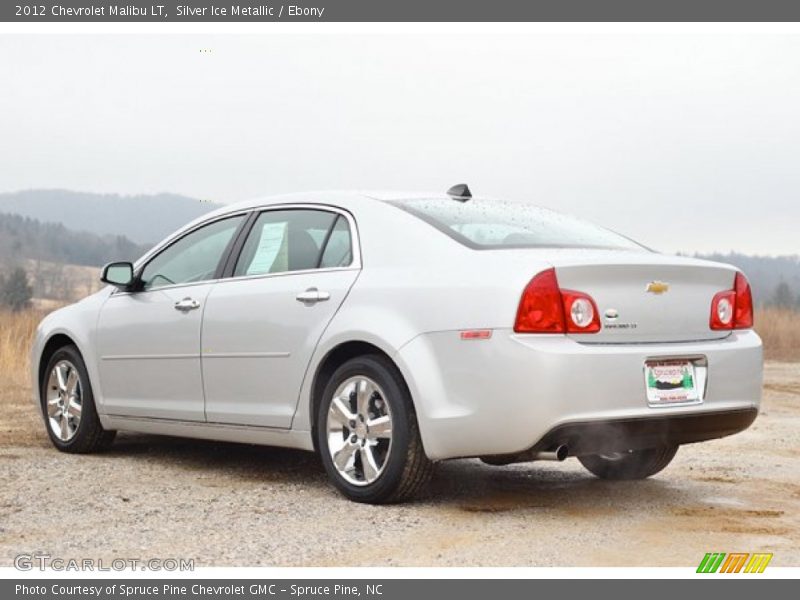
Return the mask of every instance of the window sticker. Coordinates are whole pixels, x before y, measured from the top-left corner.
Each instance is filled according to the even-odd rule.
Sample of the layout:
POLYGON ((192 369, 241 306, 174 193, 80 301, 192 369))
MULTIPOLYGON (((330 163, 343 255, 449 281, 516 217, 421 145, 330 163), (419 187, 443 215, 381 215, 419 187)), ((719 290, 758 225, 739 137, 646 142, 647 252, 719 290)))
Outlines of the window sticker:
POLYGON ((288 271, 287 226, 286 222, 278 223, 264 223, 256 252, 247 270, 248 275, 288 271))

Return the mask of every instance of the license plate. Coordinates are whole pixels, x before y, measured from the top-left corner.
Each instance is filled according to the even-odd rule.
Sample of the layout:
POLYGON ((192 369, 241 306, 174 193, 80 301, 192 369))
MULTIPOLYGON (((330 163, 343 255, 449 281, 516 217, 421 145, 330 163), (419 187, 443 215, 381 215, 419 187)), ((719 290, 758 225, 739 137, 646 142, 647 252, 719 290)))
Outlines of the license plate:
POLYGON ((701 401, 694 364, 688 360, 666 360, 662 361, 646 361, 645 366, 645 381, 648 403, 652 406, 667 406, 701 401))

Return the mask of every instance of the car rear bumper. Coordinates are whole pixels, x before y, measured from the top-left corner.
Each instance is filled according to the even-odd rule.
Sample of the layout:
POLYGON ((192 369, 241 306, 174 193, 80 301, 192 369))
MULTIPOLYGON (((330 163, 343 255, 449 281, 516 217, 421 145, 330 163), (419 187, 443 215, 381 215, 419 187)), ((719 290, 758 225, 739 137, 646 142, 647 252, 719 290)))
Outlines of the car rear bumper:
POLYGON ((531 448, 532 452, 547 451, 563 445, 567 446, 570 456, 616 452, 632 449, 643 449, 669 445, 686 444, 724 437, 747 429, 754 421, 758 413, 756 407, 746 409, 688 414, 564 423, 550 430, 531 448))
POLYGON ((490 339, 464 341, 455 330, 421 335, 402 347, 396 357, 414 398, 423 444, 431 459, 515 454, 534 448, 541 451, 565 442, 573 455, 651 446, 661 443, 687 443, 722 437, 747 428, 756 416, 761 396, 762 372, 762 348, 760 338, 752 331, 738 331, 721 340, 684 343, 615 345, 583 344, 565 336, 517 335, 509 330, 494 330, 490 339), (703 399, 699 404, 651 408, 647 403, 643 371, 645 360, 688 357, 704 361, 707 367, 703 399))

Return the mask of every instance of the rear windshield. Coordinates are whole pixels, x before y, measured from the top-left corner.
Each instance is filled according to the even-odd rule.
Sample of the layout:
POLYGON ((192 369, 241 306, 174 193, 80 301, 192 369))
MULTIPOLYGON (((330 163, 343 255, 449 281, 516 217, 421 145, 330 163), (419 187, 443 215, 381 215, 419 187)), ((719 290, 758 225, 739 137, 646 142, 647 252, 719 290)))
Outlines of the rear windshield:
POLYGON ((492 200, 471 200, 463 202, 452 199, 416 199, 392 202, 392 204, 420 218, 466 246, 477 249, 557 247, 642 250, 644 247, 621 235, 579 219, 531 205, 492 200))

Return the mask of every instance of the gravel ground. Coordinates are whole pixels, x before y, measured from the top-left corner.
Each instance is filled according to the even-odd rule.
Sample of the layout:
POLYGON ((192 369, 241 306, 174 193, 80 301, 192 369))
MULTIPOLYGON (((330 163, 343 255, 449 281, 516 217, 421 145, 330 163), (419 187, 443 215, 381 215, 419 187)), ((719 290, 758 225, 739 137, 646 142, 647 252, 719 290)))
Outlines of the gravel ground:
POLYGON ((738 436, 682 448, 670 467, 652 479, 639 482, 602 482, 589 475, 575 460, 491 468, 474 459, 441 463, 426 498, 413 504, 384 507, 358 505, 342 499, 328 485, 317 457, 297 451, 121 433, 111 451, 99 455, 75 456, 58 453, 51 446, 23 388, 6 389, 0 427, 0 565, 10 565, 17 553, 41 551, 65 558, 194 558, 197 566, 367 566, 374 565, 453 566, 475 565, 494 566, 694 566, 707 551, 774 552, 773 566, 800 566, 800 363, 768 363, 763 411, 753 427, 738 436))

